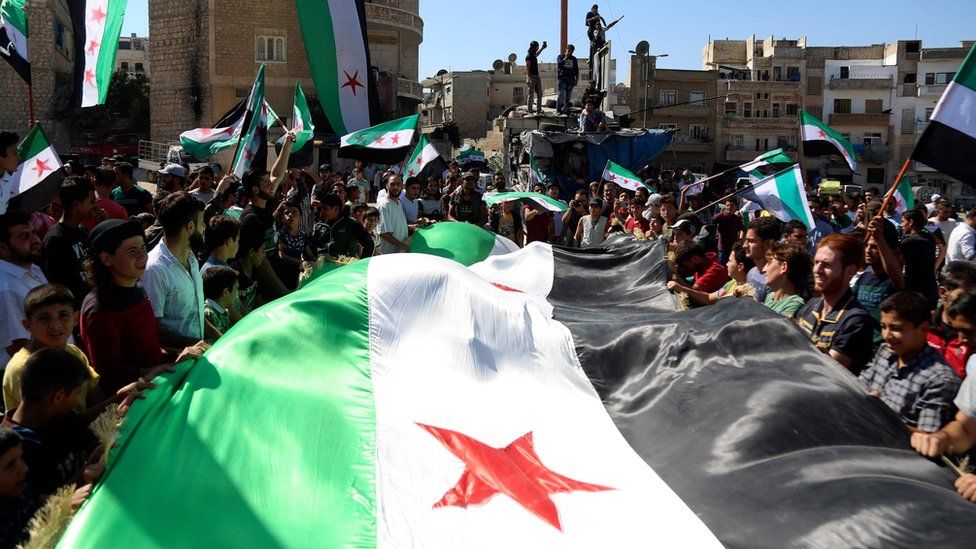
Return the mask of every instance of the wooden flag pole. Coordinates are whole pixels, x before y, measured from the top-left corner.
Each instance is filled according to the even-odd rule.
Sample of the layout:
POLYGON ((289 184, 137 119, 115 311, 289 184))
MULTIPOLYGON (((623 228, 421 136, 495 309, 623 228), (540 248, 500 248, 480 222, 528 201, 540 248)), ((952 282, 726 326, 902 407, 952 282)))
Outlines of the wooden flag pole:
POLYGON ((905 161, 902 167, 887 193, 883 201, 877 217, 882 218, 886 209, 896 190, 900 182, 904 177, 910 166, 911 159, 909 156, 905 161))
POLYGON ((31 84, 28 84, 28 93, 29 115, 29 123, 28 128, 32 128, 36 122, 35 113, 33 92, 31 84))

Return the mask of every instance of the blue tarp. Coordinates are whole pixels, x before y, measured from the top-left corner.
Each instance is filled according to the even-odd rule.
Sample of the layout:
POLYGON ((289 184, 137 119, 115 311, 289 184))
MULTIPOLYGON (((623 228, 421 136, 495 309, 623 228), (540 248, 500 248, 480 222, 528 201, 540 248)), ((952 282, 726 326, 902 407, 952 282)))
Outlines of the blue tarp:
POLYGON ((534 152, 536 157, 553 157, 552 145, 571 145, 575 143, 583 143, 586 147, 586 152, 589 168, 588 181, 599 181, 607 161, 612 161, 635 173, 659 156, 670 144, 674 133, 666 130, 622 130, 617 132, 586 134, 536 131, 524 132, 522 138, 526 160, 530 151, 534 152))

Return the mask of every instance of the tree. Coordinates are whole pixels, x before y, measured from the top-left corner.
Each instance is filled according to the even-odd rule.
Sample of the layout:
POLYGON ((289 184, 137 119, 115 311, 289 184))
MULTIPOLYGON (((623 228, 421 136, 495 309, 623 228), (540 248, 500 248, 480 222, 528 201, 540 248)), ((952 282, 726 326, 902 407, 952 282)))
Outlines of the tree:
MULTIPOLYGON (((59 108, 56 108, 56 116, 64 120, 73 131, 90 131, 103 132, 107 128, 117 128, 121 131, 130 131, 134 133, 148 133, 150 128, 149 107, 149 95, 150 91, 149 80, 144 74, 131 74, 118 69, 112 75, 105 104, 82 109, 77 109, 70 106, 70 96, 64 93, 58 98, 59 108), (120 128, 120 122, 124 122, 124 127, 120 128)), ((59 88, 70 90, 70 86, 59 88)))

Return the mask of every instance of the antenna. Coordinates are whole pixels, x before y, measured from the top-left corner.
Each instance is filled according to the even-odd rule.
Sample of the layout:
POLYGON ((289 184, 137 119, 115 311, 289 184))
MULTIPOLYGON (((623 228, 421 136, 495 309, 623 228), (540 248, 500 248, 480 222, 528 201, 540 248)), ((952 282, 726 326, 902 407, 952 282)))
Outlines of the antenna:
POLYGON ((504 65, 504 62, 500 59, 496 59, 492 64, 492 68, 496 71, 498 71, 502 69, 504 65))
POLYGON ((650 47, 649 42, 644 39, 637 44, 636 48, 636 52, 640 55, 647 55, 649 51, 650 47))
POLYGON ((511 63, 515 63, 517 61, 518 57, 516 53, 511 53, 508 57, 508 61, 511 63))

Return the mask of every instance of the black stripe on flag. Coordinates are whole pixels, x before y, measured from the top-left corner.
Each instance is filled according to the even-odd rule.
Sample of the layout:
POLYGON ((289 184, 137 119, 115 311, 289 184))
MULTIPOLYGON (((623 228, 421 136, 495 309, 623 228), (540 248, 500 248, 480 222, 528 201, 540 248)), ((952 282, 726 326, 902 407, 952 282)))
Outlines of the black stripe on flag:
POLYGON ((812 140, 808 141, 803 141, 803 152, 805 157, 816 157, 830 155, 836 155, 843 158, 842 152, 835 145, 828 141, 822 140, 812 140))
POLYGON ((69 107, 74 109, 81 108, 83 94, 85 63, 85 49, 87 41, 86 28, 86 9, 87 3, 83 1, 67 1, 72 26, 73 46, 73 88, 69 107))
POLYGON ((31 78, 30 63, 19 54, 14 48, 5 28, 0 25, 0 58, 4 59, 25 82, 29 85, 31 84, 31 78))
POLYGON ((917 144, 912 154, 913 159, 971 186, 976 186, 976 139, 949 126, 943 124, 935 120, 931 120, 917 144))
POLYGON ((555 284, 550 296, 556 318, 571 330, 581 365, 625 439, 727 547, 971 547, 976 534, 976 506, 954 493, 952 472, 919 456, 908 446, 908 431, 881 400, 869 397, 851 374, 816 350, 798 326, 752 300, 728 298, 713 306, 678 312, 665 287, 668 271, 663 243, 625 243, 611 238, 607 248, 583 250, 555 249, 555 284))

